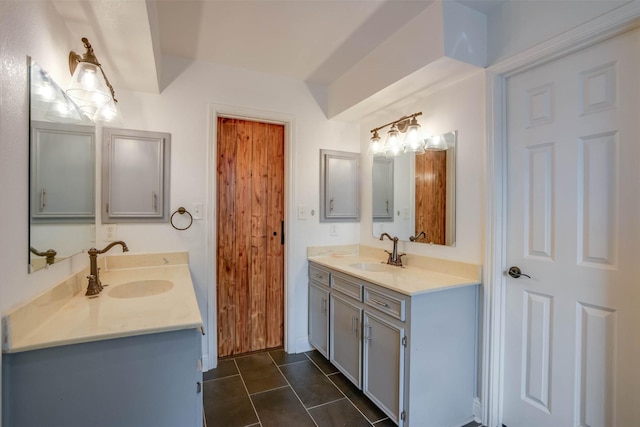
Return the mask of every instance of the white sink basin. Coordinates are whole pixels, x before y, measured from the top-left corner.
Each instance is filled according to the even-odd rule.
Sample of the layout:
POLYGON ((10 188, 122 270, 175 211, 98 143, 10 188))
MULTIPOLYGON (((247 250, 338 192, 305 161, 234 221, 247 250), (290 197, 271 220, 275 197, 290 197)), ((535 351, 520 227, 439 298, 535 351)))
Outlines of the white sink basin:
POLYGON ((365 262, 358 263, 354 263, 349 265, 349 267, 360 270, 368 272, 390 272, 394 270, 400 268, 390 265, 381 263, 365 262))
POLYGON ((174 283, 168 280, 152 279, 154 280, 143 280, 130 282, 115 286, 107 291, 107 293, 110 297, 117 298, 135 298, 151 296, 161 294, 167 292, 173 288, 174 283))

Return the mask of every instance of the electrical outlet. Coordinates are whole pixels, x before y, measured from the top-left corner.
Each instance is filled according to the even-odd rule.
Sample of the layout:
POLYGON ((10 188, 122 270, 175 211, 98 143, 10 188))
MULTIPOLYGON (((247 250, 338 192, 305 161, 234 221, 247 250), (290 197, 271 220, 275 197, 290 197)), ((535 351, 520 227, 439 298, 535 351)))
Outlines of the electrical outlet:
POLYGON ((116 240, 117 240, 117 225, 115 224, 104 224, 102 227, 102 240, 105 242, 112 242, 116 240))
POLYGON ((337 226, 336 224, 330 224, 330 235, 332 236, 336 236, 338 235, 337 226))

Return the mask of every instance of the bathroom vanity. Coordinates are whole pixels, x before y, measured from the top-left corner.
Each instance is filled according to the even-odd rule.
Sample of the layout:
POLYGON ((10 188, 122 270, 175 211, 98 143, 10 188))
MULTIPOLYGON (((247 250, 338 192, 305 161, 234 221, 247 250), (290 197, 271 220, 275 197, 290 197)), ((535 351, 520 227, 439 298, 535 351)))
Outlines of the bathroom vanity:
POLYGON ((186 253, 108 256, 106 264, 102 260, 102 284, 108 284, 96 299, 83 295, 87 285, 86 272, 80 273, 3 317, 3 347, 2 370, 3 426, 175 426, 202 427, 201 358, 202 323, 188 267, 186 253))
POLYGON ((309 257, 309 338, 311 345, 320 352, 397 424, 404 427, 459 426, 473 419, 477 334, 478 286, 480 282, 480 270, 478 266, 433 259, 428 261, 427 268, 390 266, 369 254, 334 254, 309 257))

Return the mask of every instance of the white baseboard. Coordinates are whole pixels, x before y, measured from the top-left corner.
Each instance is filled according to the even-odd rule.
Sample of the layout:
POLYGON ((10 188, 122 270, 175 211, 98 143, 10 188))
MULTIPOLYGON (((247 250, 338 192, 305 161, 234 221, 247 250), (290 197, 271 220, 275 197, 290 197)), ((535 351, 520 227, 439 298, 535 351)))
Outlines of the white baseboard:
POLYGON ((313 348, 310 344, 307 336, 296 339, 295 345, 294 348, 289 350, 293 350, 294 353, 301 353, 313 350, 313 348))
POLYGON ((208 371, 217 367, 217 360, 210 360, 207 352, 202 357, 202 371, 204 372, 208 371), (215 364, 212 366, 209 364, 211 363, 215 364))
POLYGON ((473 413, 474 419, 476 422, 483 423, 483 415, 482 404, 481 400, 477 397, 474 399, 473 406, 473 413))

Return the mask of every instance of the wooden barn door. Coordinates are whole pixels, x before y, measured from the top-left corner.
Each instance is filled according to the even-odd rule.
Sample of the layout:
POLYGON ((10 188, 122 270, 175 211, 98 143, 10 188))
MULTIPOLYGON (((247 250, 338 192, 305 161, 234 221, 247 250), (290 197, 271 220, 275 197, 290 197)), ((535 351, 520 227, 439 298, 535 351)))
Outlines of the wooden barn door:
POLYGON ((284 334, 284 171, 284 126, 229 118, 218 118, 217 129, 217 308, 218 356, 222 357, 282 346, 284 334))
POLYGON ((445 244, 446 218, 446 151, 427 151, 424 153, 416 155, 415 212, 416 212, 415 235, 418 235, 423 230, 426 234, 427 238, 420 238, 419 241, 437 244, 445 244))

